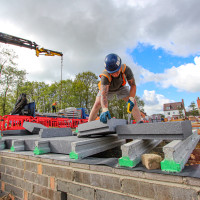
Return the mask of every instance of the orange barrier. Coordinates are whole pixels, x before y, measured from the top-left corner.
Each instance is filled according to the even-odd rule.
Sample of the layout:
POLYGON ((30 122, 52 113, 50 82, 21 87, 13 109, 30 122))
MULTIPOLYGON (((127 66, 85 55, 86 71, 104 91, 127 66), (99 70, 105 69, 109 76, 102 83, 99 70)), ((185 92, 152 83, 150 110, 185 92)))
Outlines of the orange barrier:
MULTIPOLYGON (((149 121, 147 120, 142 120, 144 124, 145 123, 149 123, 149 121)), ((136 121, 134 120, 132 120, 132 124, 136 124, 136 121)))
POLYGON ((1 129, 2 131, 7 130, 20 130, 24 129, 23 126, 24 121, 31 122, 33 117, 29 116, 20 116, 6 115, 2 117, 1 122, 1 129))
POLYGON ((10 115, 6 115, 3 117, 0 116, 0 130, 4 131, 7 130, 20 130, 24 129, 23 125, 24 121, 42 124, 43 125, 47 127, 54 127, 65 128, 63 127, 75 128, 80 124, 88 122, 88 120, 86 119, 77 119, 59 118, 41 117, 35 117, 35 118, 31 116, 26 116, 10 115))

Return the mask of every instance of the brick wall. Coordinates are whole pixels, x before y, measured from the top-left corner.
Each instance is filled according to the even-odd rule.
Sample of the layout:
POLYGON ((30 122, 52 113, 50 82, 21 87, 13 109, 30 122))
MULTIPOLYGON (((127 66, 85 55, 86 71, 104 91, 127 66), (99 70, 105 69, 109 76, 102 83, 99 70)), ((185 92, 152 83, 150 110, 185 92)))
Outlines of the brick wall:
POLYGON ((1 196, 12 191, 13 196, 15 196, 15 200, 23 199, 28 200, 43 200, 47 199, 64 200, 81 200, 85 199, 90 200, 119 200, 148 199, 163 200, 174 199, 179 200, 199 199, 200 184, 200 180, 196 178, 183 177, 177 176, 159 174, 133 171, 103 166, 97 166, 84 164, 80 164, 54 160, 48 159, 43 159, 32 156, 17 154, 9 152, 0 152, 0 163, 1 181, 0 185, 1 189, 1 196))

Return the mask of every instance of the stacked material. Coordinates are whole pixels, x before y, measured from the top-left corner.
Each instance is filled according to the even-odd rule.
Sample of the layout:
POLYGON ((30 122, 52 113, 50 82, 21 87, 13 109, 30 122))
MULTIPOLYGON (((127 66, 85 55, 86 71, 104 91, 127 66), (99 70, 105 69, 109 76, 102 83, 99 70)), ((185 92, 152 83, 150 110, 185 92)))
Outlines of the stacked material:
POLYGON ((191 135, 192 133, 192 129, 191 122, 189 121, 178 121, 174 122, 168 122, 162 123, 164 122, 152 123, 148 123, 132 124, 120 126, 119 125, 116 129, 119 138, 126 139, 145 139, 174 140, 178 139, 182 140, 185 139, 191 135))
POLYGON ((120 139, 137 139, 132 142, 125 144, 121 147, 122 151, 122 156, 119 160, 119 166, 134 167, 141 161, 142 154, 147 153, 159 144, 163 140, 171 140, 171 142, 163 147, 164 159, 161 163, 161 167, 162 171, 176 172, 180 172, 184 167, 190 155, 195 148, 199 140, 199 137, 196 130, 192 131, 191 121, 178 121, 174 122, 158 123, 134 124, 126 125, 116 127, 116 131, 120 139))
MULTIPOLYGON (((116 135, 111 135, 102 137, 84 138, 79 138, 76 136, 72 136, 72 132, 71 128, 48 128, 40 124, 28 122, 24 122, 24 127, 29 133, 29 131, 33 133, 39 133, 36 135, 16 136, 8 137, 4 137, 2 144, 5 144, 5 147, 11 149, 11 151, 33 151, 35 155, 50 153, 68 154, 73 159, 78 159, 86 157, 123 145, 125 142, 125 140, 119 140, 116 135)), ((110 128, 111 132, 105 134, 117 133, 114 130, 116 125, 119 120, 113 119, 110 124, 110 128)), ((88 122, 88 126, 91 130, 92 125, 88 122)), ((94 126, 99 130, 103 127, 94 126)), ((103 124, 100 122, 100 126, 103 124)))
MULTIPOLYGON (((98 120, 79 125, 77 129, 78 135, 73 137, 71 128, 48 128, 36 123, 24 122, 24 128, 29 132, 35 133, 37 135, 11 136, 3 137, 0 144, 0 149, 9 148, 13 151, 34 151, 35 155, 50 153, 68 154, 71 159, 80 159, 121 146, 122 156, 119 160, 119 166, 124 167, 134 167, 141 162, 142 155, 147 154, 164 140, 172 141, 163 147, 164 157, 163 161, 156 163, 160 166, 162 171, 179 172, 183 169, 187 161, 199 140, 199 136, 196 130, 192 130, 191 121, 162 122, 158 123, 127 124, 127 121, 122 119, 115 119, 111 118, 105 125, 98 120), (134 139, 133 141, 125 144, 125 139, 134 139)), ((154 157, 148 157, 145 161, 146 165, 152 168, 152 162, 159 160, 154 157)))
POLYGON ((65 111, 64 116, 70 119, 74 119, 72 118, 76 119, 80 117, 79 116, 76 108, 72 107, 68 107, 70 108, 66 108, 65 111))
POLYGON ((113 118, 109 120, 108 119, 107 125, 99 121, 101 120, 96 120, 91 122, 80 124, 78 127, 78 137, 84 137, 98 135, 106 135, 116 133, 116 127, 119 126, 125 125, 126 127, 127 121, 123 119, 117 119, 113 118))

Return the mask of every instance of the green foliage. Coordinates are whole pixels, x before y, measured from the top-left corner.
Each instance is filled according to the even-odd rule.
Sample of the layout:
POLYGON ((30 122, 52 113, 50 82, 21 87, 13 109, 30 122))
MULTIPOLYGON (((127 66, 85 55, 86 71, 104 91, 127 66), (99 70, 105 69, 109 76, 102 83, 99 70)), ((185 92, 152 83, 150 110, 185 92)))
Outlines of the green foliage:
MULTIPOLYGON (((127 109, 127 102, 126 102, 123 100, 118 100, 116 96, 110 101, 109 102, 109 110, 111 114, 111 116, 112 116, 116 118, 122 119, 122 118, 126 119, 128 118, 127 109)), ((137 103, 140 110, 140 111, 144 111, 143 106, 144 108, 144 101, 140 99, 141 98, 137 96, 135 97, 137 102, 137 103)))
POLYGON ((76 77, 73 83, 73 89, 74 87, 73 94, 76 98, 75 99, 76 105, 78 105, 78 107, 84 107, 88 109, 89 110, 91 110, 92 107, 96 98, 96 97, 98 90, 97 83, 98 85, 98 77, 93 73, 89 71, 87 72, 79 73, 76 77))
POLYGON ((191 109, 190 111, 186 112, 186 116, 198 116, 199 115, 198 110, 194 101, 192 102, 191 103, 189 106, 191 109))
MULTIPOLYGON (((93 73, 89 71, 77 74, 74 81, 69 79, 65 80, 62 80, 62 88, 61 86, 61 82, 55 82, 49 85, 43 82, 31 81, 26 81, 26 72, 22 70, 17 70, 15 60, 17 57, 14 52, 9 50, 4 49, 0 51, 0 71, 1 75, 0 82, 0 115, 5 115, 10 113, 14 107, 16 102, 18 98, 21 93, 26 93, 27 95, 28 102, 36 102, 36 108, 38 112, 51 112, 51 108, 52 104, 56 101, 58 102, 57 109, 63 109, 69 107, 75 107, 77 108, 82 107, 86 108, 90 111, 95 101, 98 90, 98 77, 93 73)), ((119 100, 115 97, 112 101, 109 101, 109 109, 112 115, 118 118, 127 118, 126 104, 123 100, 119 100)), ((136 97, 140 110, 143 110, 144 102, 138 97, 136 97)))
POLYGON ((13 107, 14 106, 12 106, 15 100, 15 95, 13 91, 19 91, 19 89, 23 83, 25 78, 26 72, 22 70, 18 70, 16 67, 16 63, 14 61, 17 57, 14 51, 6 49, 1 49, 0 54, 0 67, 1 65, 0 72, 0 97, 1 97, 0 104, 0 115, 2 115, 9 114, 11 111, 13 107))

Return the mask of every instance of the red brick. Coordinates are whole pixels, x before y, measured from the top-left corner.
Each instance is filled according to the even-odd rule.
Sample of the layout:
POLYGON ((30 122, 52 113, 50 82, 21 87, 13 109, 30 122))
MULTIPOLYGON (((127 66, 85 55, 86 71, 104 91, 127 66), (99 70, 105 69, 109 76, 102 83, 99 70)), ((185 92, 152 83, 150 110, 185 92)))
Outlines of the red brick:
POLYGON ((5 182, 1 181, 1 189, 4 193, 5 189, 5 182))
POLYGON ((50 188, 53 190, 55 190, 55 178, 54 177, 50 177, 50 188))

